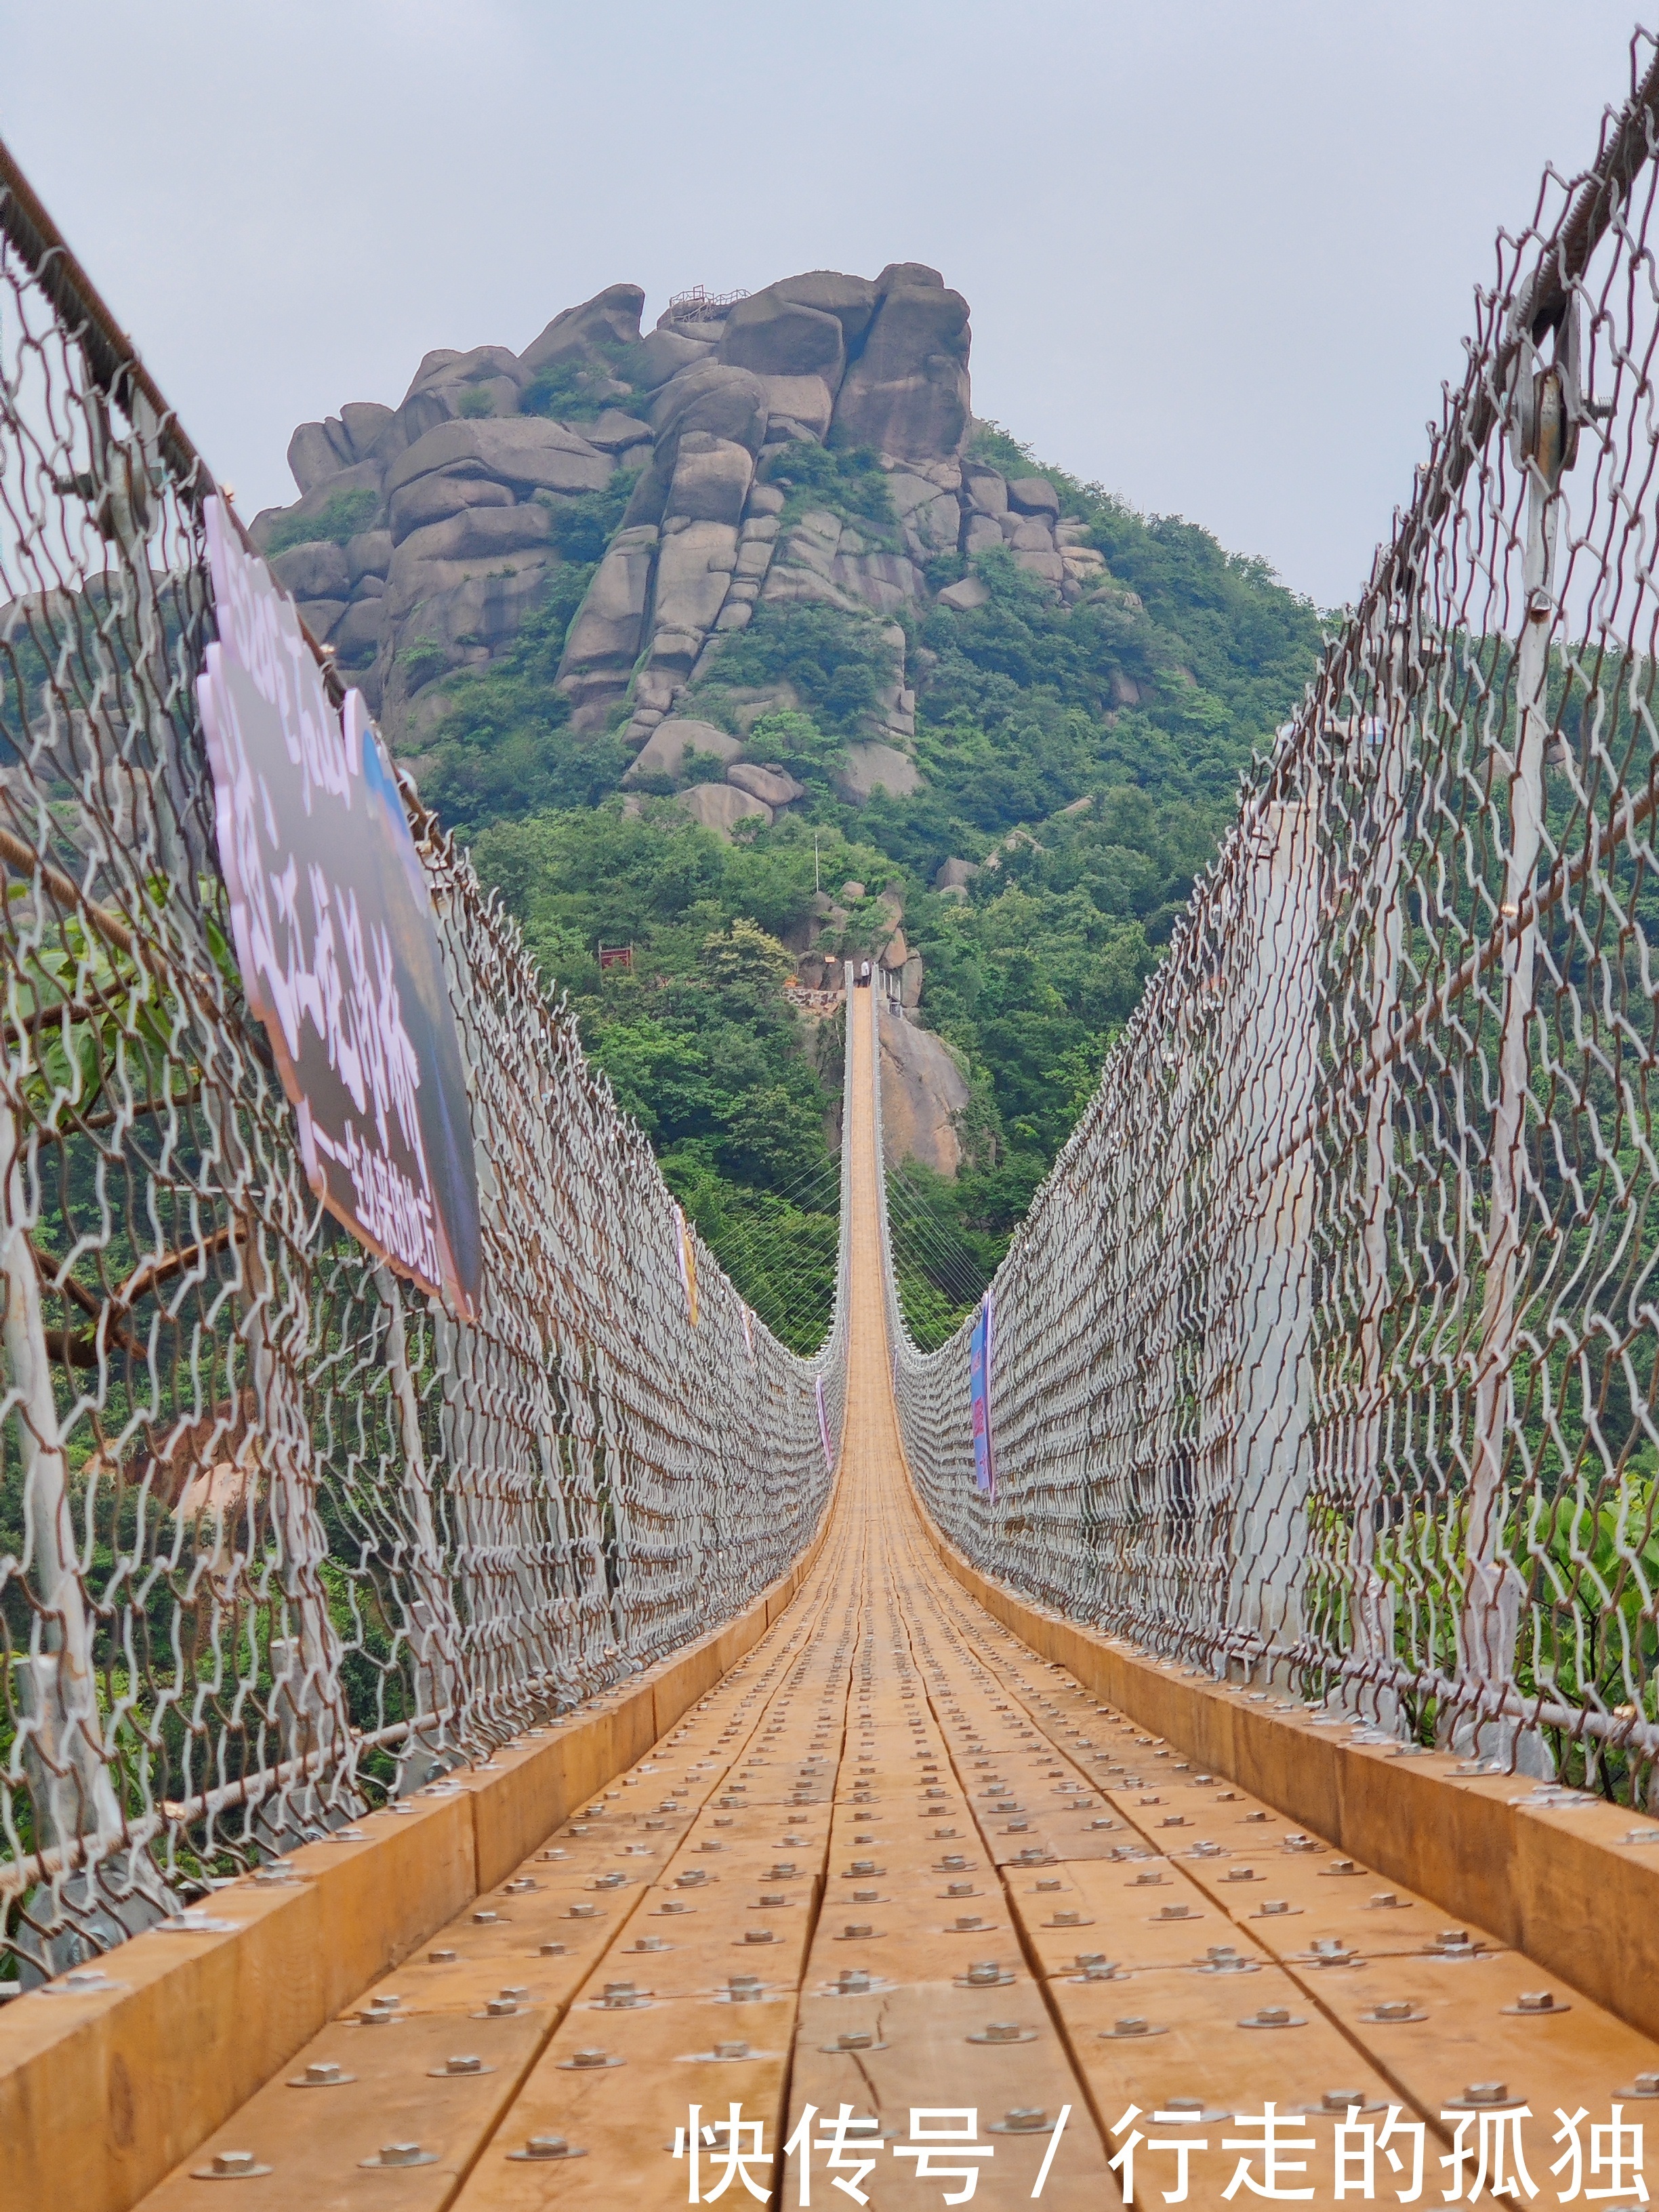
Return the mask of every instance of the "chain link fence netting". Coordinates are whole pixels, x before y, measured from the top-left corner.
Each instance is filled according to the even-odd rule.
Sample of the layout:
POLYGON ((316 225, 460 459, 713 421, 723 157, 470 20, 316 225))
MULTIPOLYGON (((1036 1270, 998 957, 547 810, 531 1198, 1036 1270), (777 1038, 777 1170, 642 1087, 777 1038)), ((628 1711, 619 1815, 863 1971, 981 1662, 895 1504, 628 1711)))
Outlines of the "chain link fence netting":
POLYGON ((1499 240, 1459 389, 1449 389, 1412 497, 1297 718, 1245 789, 1239 817, 994 1285, 994 1496, 975 1488, 965 1331, 925 1358, 894 1320, 897 1384, 912 1468, 934 1515, 975 1560, 1052 1605, 1204 1671, 1331 1700, 1362 1722, 1632 1804, 1659 1804, 1659 1322, 1654 1091, 1659 1043, 1659 867, 1656 867, 1659 280, 1653 250, 1659 76, 1651 39, 1636 38, 1630 103, 1606 116, 1595 162, 1577 179, 1547 173, 1528 227, 1499 240))
POLYGON ((201 513, 213 483, 8 158, 0 167, 0 1267, 5 1387, 0 1427, 0 1990, 78 1963, 227 1874, 335 1826, 635 1672, 736 1612, 799 1553, 825 1504, 842 1409, 845 1314, 812 1361, 790 1354, 751 1316, 680 1215, 638 1130, 623 1117, 465 857, 407 790, 466 1063, 484 1226, 480 1319, 468 1327, 378 1265, 321 1212, 302 1171, 295 1119, 233 961, 195 684, 213 628, 201 513))

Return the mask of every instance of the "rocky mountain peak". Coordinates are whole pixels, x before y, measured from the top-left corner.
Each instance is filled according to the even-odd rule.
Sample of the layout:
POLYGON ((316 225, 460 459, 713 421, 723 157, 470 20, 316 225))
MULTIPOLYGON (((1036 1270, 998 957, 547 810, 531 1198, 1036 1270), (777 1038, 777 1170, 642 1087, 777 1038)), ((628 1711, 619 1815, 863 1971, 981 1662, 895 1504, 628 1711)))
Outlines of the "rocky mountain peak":
POLYGON ((638 344, 645 297, 642 289, 629 283, 610 286, 586 302, 556 314, 520 358, 521 367, 532 376, 540 369, 568 361, 601 359, 612 349, 638 344))
MULTIPOLYGON (((874 277, 811 270, 744 295, 678 295, 647 333, 641 288, 620 283, 556 315, 520 354, 495 344, 428 353, 398 405, 360 401, 295 432, 288 453, 300 499, 257 517, 252 532, 344 671, 363 687, 394 747, 417 755, 447 704, 442 678, 507 652, 558 570, 598 563, 566 634, 556 681, 576 732, 618 729, 640 750, 671 717, 697 726, 697 697, 726 641, 767 606, 820 605, 857 617, 883 636, 892 669, 864 740, 847 746, 844 795, 915 790, 914 695, 904 672, 904 629, 891 618, 907 605, 979 604, 985 589, 965 564, 994 544, 1068 600, 1104 581, 1100 556, 1069 536, 1053 485, 963 459, 972 426, 969 303, 926 264, 896 261, 874 277)), ((685 804, 714 828, 790 803, 781 780, 734 760, 727 783, 692 782, 685 804)))

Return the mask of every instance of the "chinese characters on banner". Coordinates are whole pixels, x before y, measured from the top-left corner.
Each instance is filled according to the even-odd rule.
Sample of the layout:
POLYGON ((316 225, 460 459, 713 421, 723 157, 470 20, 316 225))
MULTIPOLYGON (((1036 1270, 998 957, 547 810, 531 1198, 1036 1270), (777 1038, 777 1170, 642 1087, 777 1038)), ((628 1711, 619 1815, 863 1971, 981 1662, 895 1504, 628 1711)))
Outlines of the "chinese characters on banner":
POLYGON ((990 1376, 993 1340, 993 1292, 986 1291, 970 1334, 969 1358, 970 1402, 975 1486, 981 1494, 994 1498, 995 1482, 989 1415, 990 1376))
MULTIPOLYGON (((1109 2159, 1124 2204, 1188 2203, 1197 2184, 1205 2203, 1224 2202, 1476 2203, 1491 2201, 1603 2203, 1607 2212, 1629 2212, 1650 2201, 1644 2172, 1644 2128, 1613 2102, 1609 2122, 1586 2125, 1588 2112, 1557 2109, 1551 2147, 1564 2147, 1547 2169, 1554 2191, 1528 2170, 1525 2124, 1534 2115, 1524 2102, 1450 2107, 1438 2115, 1451 2149, 1440 2154, 1422 2119, 1407 2119, 1400 2106, 1350 2104, 1342 2119, 1305 2106, 1282 2112, 1269 2100, 1260 2111, 1221 2115, 1200 2133, 1189 2109, 1149 2113, 1132 2105, 1109 2126, 1116 2154, 1109 2159), (1146 2134, 1135 2124, 1144 2117, 1164 2134, 1146 2134), (1328 2123, 1328 2138, 1316 2136, 1316 2122, 1328 2123)), ((862 2185, 879 2169, 883 2154, 910 2162, 915 2180, 955 2184, 939 2200, 951 2208, 974 2199, 982 2163, 997 2156, 999 2146, 981 2142, 977 2108, 909 2108, 908 2141, 890 2141, 892 2127, 843 2103, 835 2116, 806 2104, 782 2152, 796 2166, 795 2204, 811 2207, 814 2171, 861 2208, 872 2201, 862 2185)), ((772 2201, 774 2154, 765 2148, 763 2122, 743 2120, 741 2104, 731 2104, 728 2119, 706 2122, 697 2104, 675 2134, 673 2157, 688 2161, 688 2203, 705 2205, 743 2191, 760 2203, 772 2201)), ((1041 2198, 1073 2108, 1066 2104, 1057 2113, 1012 2112, 987 2132, 1029 2141, 1030 2198, 1041 2198)))
POLYGON ((245 550, 222 502, 212 500, 205 515, 219 642, 209 646, 198 692, 215 790, 218 846, 229 896, 234 945, 251 1008, 266 1028, 286 1091, 295 1109, 306 1172, 320 1200, 369 1249, 430 1293, 447 1293, 464 1317, 477 1317, 481 1256, 477 1171, 464 1067, 446 985, 428 883, 392 775, 360 692, 349 692, 343 714, 331 708, 295 608, 262 561, 245 550))

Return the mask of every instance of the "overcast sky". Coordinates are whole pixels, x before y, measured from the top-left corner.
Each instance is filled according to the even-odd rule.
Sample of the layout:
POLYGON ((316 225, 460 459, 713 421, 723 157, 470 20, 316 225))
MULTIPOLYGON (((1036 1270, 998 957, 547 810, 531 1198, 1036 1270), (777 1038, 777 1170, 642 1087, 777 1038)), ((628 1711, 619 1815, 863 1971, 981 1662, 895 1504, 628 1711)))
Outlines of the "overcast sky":
POLYGON ((1591 0, 0 0, 0 128, 244 514, 295 496, 283 459, 292 426, 361 398, 397 403, 426 349, 501 342, 520 350, 555 312, 621 278, 646 288, 647 328, 675 289, 755 288, 815 265, 873 274, 889 259, 931 262, 971 302, 975 405, 1060 463, 1153 511, 1188 515, 1327 606, 1353 596, 1409 478, 1443 378, 1460 376, 1473 284, 1491 276, 1495 229, 1526 222, 1547 161, 1575 170, 1593 154, 1602 105, 1627 91, 1630 17, 1591 0))

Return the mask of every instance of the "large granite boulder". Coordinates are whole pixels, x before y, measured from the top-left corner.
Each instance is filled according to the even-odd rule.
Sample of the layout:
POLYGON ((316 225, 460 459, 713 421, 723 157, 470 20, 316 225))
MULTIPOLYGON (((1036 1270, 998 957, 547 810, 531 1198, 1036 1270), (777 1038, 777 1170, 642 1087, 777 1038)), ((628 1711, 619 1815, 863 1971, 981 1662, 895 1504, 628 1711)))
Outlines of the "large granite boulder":
POLYGON ((666 503, 666 512, 696 520, 736 524, 740 520, 753 474, 753 458, 745 447, 732 441, 717 438, 704 431, 682 432, 666 503))
POLYGON ((781 808, 805 796, 805 787, 780 768, 737 762, 726 770, 726 781, 775 809, 781 808))
POLYGON ((827 436, 833 414, 833 397, 830 386, 819 376, 768 375, 763 378, 769 410, 769 432, 772 439, 807 440, 822 443, 827 436))
POLYGON ((420 564, 405 580, 408 591, 400 599, 391 589, 380 605, 386 610, 384 638, 393 648, 386 696, 399 702, 447 668, 476 664, 513 640, 524 617, 542 595, 547 571, 547 560, 522 556, 510 563, 481 563, 471 572, 464 563, 433 562, 420 564), (406 648, 417 642, 423 647, 437 646, 443 657, 435 665, 429 651, 417 657, 417 673, 411 671, 406 648))
POLYGON ((957 550, 961 531, 962 508, 956 493, 942 489, 925 478, 900 470, 889 475, 887 488, 899 517, 908 550, 924 565, 938 553, 957 550))
POLYGON ((1006 487, 1008 507, 1019 514, 1056 518, 1059 512, 1059 498, 1054 485, 1046 478, 1033 476, 1009 480, 1006 487))
POLYGON ((348 610, 349 602, 339 599, 313 599, 301 604, 298 611, 318 642, 328 641, 348 610))
POLYGON ((398 422, 398 411, 377 402, 348 402, 341 410, 341 423, 350 442, 355 459, 388 459, 388 455, 377 450, 388 434, 395 432, 398 422))
POLYGON ((879 614, 892 615, 922 598, 924 579, 919 568, 906 556, 882 552, 847 551, 848 535, 844 532, 832 568, 836 585, 879 614))
POLYGON ((984 514, 1000 516, 1006 513, 1008 507, 1008 486, 1005 478, 995 470, 969 464, 963 466, 962 473, 963 495, 975 511, 984 514))
POLYGON ((846 348, 849 353, 860 343, 867 330, 877 304, 877 286, 867 279, 833 271, 814 270, 786 279, 768 289, 775 296, 789 302, 835 315, 842 324, 846 348))
POLYGON ((725 321, 719 355, 723 362, 769 376, 817 376, 833 387, 839 382, 845 362, 846 346, 841 319, 817 307, 783 297, 775 288, 769 288, 736 304, 725 321))
POLYGON ((588 443, 601 452, 623 454, 641 445, 649 445, 652 434, 648 424, 616 408, 604 410, 593 422, 585 427, 584 434, 588 443))
POLYGON ((574 679, 583 672, 607 669, 621 672, 623 680, 609 689, 620 690, 641 649, 644 614, 648 598, 657 535, 655 529, 637 529, 619 533, 610 544, 567 636, 560 672, 561 688, 574 692, 583 687, 574 679))
POLYGON ((398 411, 398 432, 395 452, 389 453, 386 465, 432 429, 455 416, 458 409, 450 392, 429 387, 406 398, 398 411))
POLYGON ((407 574, 412 564, 428 562, 499 561, 526 550, 538 550, 549 545, 552 517, 549 509, 537 501, 505 507, 486 506, 470 507, 410 534, 398 544, 387 574, 387 596, 398 593, 399 576, 407 574))
POLYGON ((629 374, 637 390, 647 392, 657 390, 674 375, 695 363, 711 359, 718 349, 718 328, 702 340, 661 327, 646 335, 629 356, 629 374))
POLYGON ((768 416, 766 387, 759 377, 745 368, 707 360, 677 374, 658 392, 651 410, 651 428, 659 441, 674 433, 696 430, 743 445, 752 454, 757 453, 765 435, 768 416))
POLYGON ((678 439, 672 435, 655 445, 632 493, 623 520, 625 528, 661 525, 669 512, 669 501, 678 455, 678 439))
POLYGON ((699 638, 712 627, 722 606, 736 558, 738 533, 735 526, 712 520, 690 522, 686 527, 664 534, 659 556, 655 590, 656 629, 689 633, 699 638))
POLYGON ((344 548, 331 540, 299 544, 271 560, 271 570, 283 587, 299 599, 347 598, 350 588, 349 569, 344 548))
POLYGON ((554 422, 528 417, 507 420, 448 420, 424 434, 398 459, 385 479, 388 497, 420 477, 442 470, 487 477, 508 484, 523 497, 540 489, 569 495, 603 489, 612 471, 613 462, 573 432, 554 422))
MULTIPOLYGON (((962 1159, 957 1118, 970 1101, 969 1084, 941 1037, 911 1023, 883 1021, 880 1026, 881 1078, 884 1152, 890 1164, 907 1158, 917 1159, 943 1176, 954 1176, 962 1159)), ((907 992, 906 1004, 915 1003, 907 992)))
POLYGON ((919 289, 941 290, 945 288, 942 272, 927 264, 905 262, 887 264, 875 281, 874 291, 878 301, 885 298, 890 292, 901 289, 919 289))
POLYGON ((444 349, 425 356, 405 400, 433 395, 442 396, 451 414, 462 415, 480 410, 495 416, 511 416, 518 412, 520 389, 528 380, 516 357, 505 347, 487 345, 460 352, 444 349))
POLYGON ((507 485, 469 474, 441 471, 422 476, 401 488, 389 501, 387 511, 388 532, 396 544, 415 532, 474 507, 511 507, 516 503, 514 492, 507 485))
MULTIPOLYGON (((430 554, 422 558, 410 544, 396 552, 380 602, 397 642, 406 630, 410 639, 431 629, 424 611, 482 576, 498 572, 509 576, 543 577, 554 557, 543 549, 503 556, 499 552, 447 558, 430 554)), ((453 632, 457 643, 465 641, 464 625, 453 632)))
POLYGON ((877 309, 863 352, 848 370, 837 397, 832 435, 839 444, 869 446, 902 459, 922 460, 951 457, 960 452, 970 419, 969 309, 965 299, 936 283, 902 283, 886 291, 877 309))
POLYGON ((953 611, 970 611, 988 604, 991 595, 988 586, 978 576, 967 575, 943 589, 938 595, 937 605, 953 611))
POLYGON ((690 717, 669 717, 659 722, 622 778, 624 784, 638 782, 648 777, 666 776, 672 779, 679 777, 688 750, 714 757, 725 763, 732 763, 742 750, 742 741, 712 724, 690 717))
POLYGON ((732 830, 738 822, 756 817, 764 824, 769 824, 773 818, 771 809, 749 794, 726 783, 698 784, 678 794, 676 803, 696 821, 729 843, 732 840, 732 830))
POLYGON ((1066 569, 1062 557, 1053 550, 1017 550, 1012 556, 1017 567, 1049 584, 1060 585, 1066 580, 1066 569))
POLYGON ((293 433, 287 451, 287 462, 296 485, 303 495, 338 473, 344 464, 321 422, 301 423, 293 433))
POLYGON ((382 641, 386 618, 382 600, 375 597, 355 601, 349 606, 331 637, 342 665, 355 667, 373 659, 382 641))
POLYGON ((845 765, 834 776, 834 787, 845 804, 864 805, 878 789, 884 789, 895 799, 910 796, 923 788, 923 780, 913 759, 895 747, 880 742, 860 742, 847 745, 845 765))
POLYGON ((645 294, 641 287, 625 283, 611 285, 588 301, 556 315, 519 357, 519 367, 531 376, 542 368, 570 361, 603 359, 617 348, 638 343, 645 294))
POLYGON ((507 347, 484 345, 467 349, 437 349, 428 351, 423 357, 404 398, 410 398, 422 392, 471 378, 518 372, 518 359, 507 347))
POLYGON ((337 467, 334 473, 318 481, 291 507, 264 510, 255 517, 250 531, 256 544, 263 549, 271 529, 280 522, 317 520, 319 526, 332 524, 331 503, 343 493, 367 491, 373 493, 378 508, 381 490, 382 473, 377 464, 368 461, 345 467, 337 467))
POLYGON ((390 531, 375 530, 359 533, 348 540, 345 548, 349 578, 354 588, 368 577, 384 579, 388 569, 393 549, 390 531))

